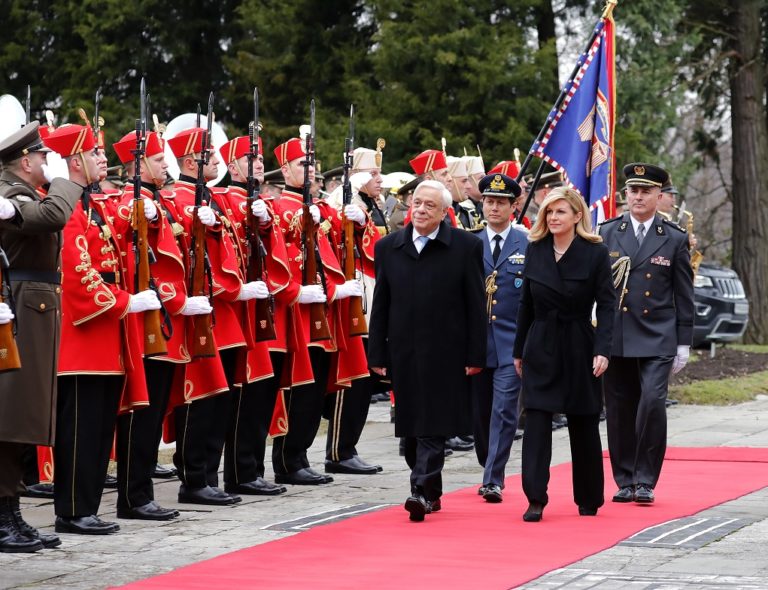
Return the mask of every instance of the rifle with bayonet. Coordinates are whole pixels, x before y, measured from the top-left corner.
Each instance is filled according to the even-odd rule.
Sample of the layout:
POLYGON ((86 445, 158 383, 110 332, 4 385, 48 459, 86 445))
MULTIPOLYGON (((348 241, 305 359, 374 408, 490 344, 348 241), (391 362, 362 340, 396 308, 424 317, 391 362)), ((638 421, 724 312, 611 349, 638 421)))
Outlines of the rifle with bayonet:
MULTIPOLYGON (((212 297, 213 291, 213 283, 206 245, 206 229, 199 218, 199 210, 203 203, 207 191, 204 168, 208 165, 211 151, 211 141, 213 117, 213 107, 214 95, 212 91, 209 96, 207 120, 207 126, 203 133, 200 155, 197 161, 198 167, 191 238, 189 254, 189 271, 190 275, 189 296, 203 296, 212 297)), ((190 344, 192 358, 213 357, 217 353, 212 334, 213 314, 192 315, 193 331, 191 346, 190 344)), ((200 108, 198 104, 197 120, 200 127, 200 108)))
MULTIPOLYGON (((14 328, 14 321, 0 325, 0 373, 8 371, 17 370, 21 368, 21 363, 19 354, 15 339, 14 328)), ((4 251, 0 247, 0 302, 6 302, 9 306, 12 312, 15 312, 11 287, 10 283, 5 276, 10 267, 8 259, 4 251)))
MULTIPOLYGON (((310 130, 305 139, 304 181, 303 190, 302 237, 301 235, 303 263, 302 285, 312 285, 323 284, 322 265, 318 265, 319 254, 316 241, 316 228, 310 209, 312 205, 310 167, 315 168, 315 104, 313 98, 310 104, 310 130)), ((330 330, 327 320, 325 303, 309 303, 310 341, 313 342, 330 338, 330 330)))
MULTIPOLYGON (((352 203, 352 192, 350 174, 353 164, 354 138, 354 106, 350 105, 349 134, 345 140, 344 169, 342 190, 343 204, 341 219, 342 232, 341 253, 342 268, 346 280, 355 280, 357 276, 356 262, 360 260, 359 252, 355 242, 354 222, 346 217, 344 209, 352 203)), ((349 300, 348 335, 353 336, 364 335, 368 333, 367 325, 361 296, 351 296, 349 300)))
MULTIPOLYGON (((150 264, 155 262, 154 254, 149 245, 147 234, 148 229, 144 209, 144 202, 141 196, 141 165, 145 155, 147 132, 147 118, 148 112, 145 82, 142 77, 140 91, 140 118, 136 120, 136 147, 133 151, 134 156, 133 197, 132 225, 133 233, 133 250, 135 266, 134 294, 149 289, 157 290, 151 277, 150 264)), ((167 354, 166 340, 170 338, 170 319, 167 318, 168 333, 164 331, 161 316, 161 310, 148 310, 143 312, 144 318, 144 355, 148 357, 167 354)))
MULTIPOLYGON (((248 153, 246 225, 245 229, 247 246, 246 278, 247 282, 258 281, 265 281, 264 260, 267 254, 259 233, 259 223, 253 214, 252 209, 253 204, 259 196, 259 182, 253 172, 254 162, 258 160, 259 154, 259 99, 258 88, 254 88, 253 100, 254 110, 254 118, 249 130, 249 145, 250 149, 248 153)), ((257 342, 272 340, 276 337, 274 325, 273 298, 271 294, 267 299, 256 299, 255 304, 255 338, 257 342)))

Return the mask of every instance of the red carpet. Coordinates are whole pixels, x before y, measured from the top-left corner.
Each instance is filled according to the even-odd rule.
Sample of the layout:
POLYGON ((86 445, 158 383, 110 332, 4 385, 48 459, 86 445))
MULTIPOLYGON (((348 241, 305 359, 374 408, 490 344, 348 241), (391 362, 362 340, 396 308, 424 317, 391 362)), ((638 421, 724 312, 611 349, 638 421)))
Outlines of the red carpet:
POLYGON ((318 527, 288 538, 241 550, 126 586, 134 590, 164 588, 194 589, 255 587, 262 579, 271 581, 266 585, 286 589, 395 589, 429 587, 445 590, 474 588, 509 589, 603 550, 647 527, 692 514, 768 486, 768 448, 669 448, 654 506, 611 503, 610 498, 615 490, 606 459, 606 504, 596 517, 579 517, 572 499, 569 463, 553 468, 549 503, 540 523, 524 523, 521 518, 527 504, 522 493, 519 475, 507 479, 505 501, 493 506, 482 501, 474 487, 447 494, 443 499, 443 512, 427 516, 425 523, 411 523, 401 506, 318 527))

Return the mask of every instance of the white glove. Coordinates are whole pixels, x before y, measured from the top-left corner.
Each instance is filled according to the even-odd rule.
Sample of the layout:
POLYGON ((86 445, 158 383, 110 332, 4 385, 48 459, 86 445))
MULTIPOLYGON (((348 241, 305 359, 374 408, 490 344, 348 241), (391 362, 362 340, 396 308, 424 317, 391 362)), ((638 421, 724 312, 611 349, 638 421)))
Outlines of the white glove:
POLYGON ((209 300, 206 296, 195 296, 191 297, 187 297, 184 308, 182 309, 181 314, 187 316, 211 314, 212 310, 209 300))
POLYGON ((335 299, 339 300, 355 296, 363 296, 363 288, 360 282, 356 280, 349 280, 344 283, 336 287, 335 299))
POLYGON ((359 225, 365 225, 366 221, 366 216, 362 209, 357 205, 353 204, 349 204, 344 207, 344 214, 348 220, 349 219, 359 225))
POLYGON ((251 210, 254 216, 260 223, 264 223, 269 222, 271 218, 268 212, 266 205, 262 199, 255 199, 252 205, 251 210))
POLYGON ((0 325, 7 324, 14 319, 14 315, 11 310, 11 309, 5 302, 0 302, 0 325))
POLYGON ((306 286, 301 286, 299 295, 298 302, 303 304, 316 303, 324 303, 327 299, 321 285, 304 285, 306 286))
POLYGON ((355 193, 359 192, 361 188, 367 184, 372 179, 372 175, 368 172, 359 172, 354 174, 350 178, 350 184, 353 191, 355 193))
POLYGON ((145 290, 130 296, 128 313, 134 313, 143 312, 149 310, 158 310, 161 308, 161 304, 156 294, 153 290, 145 290))
POLYGON ((57 152, 48 152, 46 155, 46 163, 42 164, 42 170, 46 180, 50 183, 56 178, 60 178, 69 179, 69 175, 66 162, 57 152))
POLYGON ((203 225, 207 226, 211 226, 215 225, 216 221, 216 216, 213 210, 210 206, 200 206, 197 210, 197 215, 203 225))
POLYGON ((677 348, 677 354, 673 361, 672 370, 672 374, 676 374, 684 368, 688 362, 690 350, 690 346, 684 345, 679 345, 677 348))
MULTIPOLYGON (((320 222, 320 212, 319 208, 315 205, 311 205, 309 208, 314 222, 318 225, 320 222)), ((299 217, 303 215, 303 207, 298 209, 295 215, 299 217)))
POLYGON ((143 198, 144 206, 144 212, 145 218, 149 221, 154 221, 157 217, 157 208, 153 200, 147 197, 143 198))
POLYGON ((237 300, 245 301, 253 299, 265 299, 269 297, 269 291, 267 285, 262 281, 254 281, 252 282, 244 283, 237 300))
POLYGON ((16 214, 16 210, 12 203, 7 198, 0 196, 0 220, 5 220, 12 219, 16 214))

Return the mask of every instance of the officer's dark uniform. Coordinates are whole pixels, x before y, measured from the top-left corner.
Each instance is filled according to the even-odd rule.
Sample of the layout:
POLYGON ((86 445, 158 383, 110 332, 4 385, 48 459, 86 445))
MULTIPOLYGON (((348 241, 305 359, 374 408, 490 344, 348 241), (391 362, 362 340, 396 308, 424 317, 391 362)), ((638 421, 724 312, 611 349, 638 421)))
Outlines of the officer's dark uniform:
MULTIPOLYGON (((614 266, 623 257, 630 257, 630 269, 626 284, 619 284, 621 302, 615 314, 611 362, 604 378, 608 441, 614 479, 620 490, 614 501, 639 500, 640 487, 647 495, 657 483, 665 454, 667 429, 665 403, 670 373, 678 345, 691 345, 693 324, 693 288, 687 234, 675 224, 655 215, 640 246, 634 231, 630 212, 603 223, 599 232, 608 248, 614 266)), ((628 185, 661 187, 668 175, 663 169, 646 164, 631 164, 623 168, 628 185)), ((645 501, 653 501, 651 492, 645 501)))

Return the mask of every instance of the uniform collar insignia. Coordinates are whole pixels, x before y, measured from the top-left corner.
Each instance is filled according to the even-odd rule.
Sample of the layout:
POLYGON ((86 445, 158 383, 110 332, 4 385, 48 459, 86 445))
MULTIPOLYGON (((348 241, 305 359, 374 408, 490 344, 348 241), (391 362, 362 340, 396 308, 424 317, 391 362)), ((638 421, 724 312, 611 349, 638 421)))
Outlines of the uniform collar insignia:
POLYGON ((628 222, 626 221, 622 221, 618 229, 618 231, 625 232, 628 226, 628 222))

